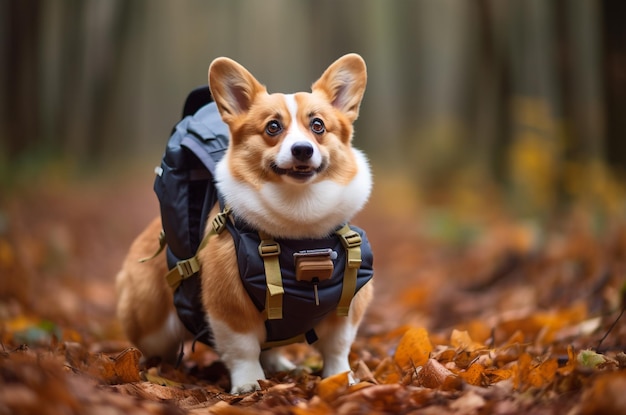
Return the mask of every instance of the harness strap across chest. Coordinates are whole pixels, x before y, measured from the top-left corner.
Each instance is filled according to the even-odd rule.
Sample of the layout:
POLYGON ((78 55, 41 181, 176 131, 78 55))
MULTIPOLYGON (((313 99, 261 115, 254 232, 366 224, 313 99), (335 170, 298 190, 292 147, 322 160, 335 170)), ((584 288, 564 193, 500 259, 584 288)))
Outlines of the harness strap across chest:
MULTIPOLYGON (((266 320, 279 320, 283 318, 283 297, 285 293, 279 260, 279 256, 281 252, 280 245, 269 235, 259 231, 260 242, 258 246, 258 252, 262 259, 265 273, 266 288, 264 313, 266 320)), ((334 233, 339 237, 344 250, 346 258, 340 299, 335 309, 338 316, 348 316, 351 301, 356 292, 358 271, 361 266, 361 236, 346 224, 334 233)), ((174 292, 184 280, 193 276, 200 270, 200 264, 196 256, 179 262, 166 274, 166 280, 174 292)), ((211 237, 221 233, 225 228, 231 212, 228 206, 212 220, 210 229, 206 234, 198 248, 198 252, 206 246, 211 237)), ((312 329, 308 332, 283 340, 266 342, 262 345, 263 349, 280 346, 297 342, 313 342, 318 338, 312 329)))
MULTIPOLYGON (((282 298, 284 292, 280 267, 278 257, 280 253, 280 245, 272 238, 263 232, 259 232, 261 240, 259 247, 259 253, 263 259, 267 284, 266 305, 266 316, 269 320, 282 318, 282 298)), ((347 316, 352 299, 355 293, 357 282, 357 274, 361 264, 361 236, 346 224, 335 233, 339 236, 342 243, 346 251, 346 262, 341 296, 337 308, 337 314, 340 316, 347 316)))

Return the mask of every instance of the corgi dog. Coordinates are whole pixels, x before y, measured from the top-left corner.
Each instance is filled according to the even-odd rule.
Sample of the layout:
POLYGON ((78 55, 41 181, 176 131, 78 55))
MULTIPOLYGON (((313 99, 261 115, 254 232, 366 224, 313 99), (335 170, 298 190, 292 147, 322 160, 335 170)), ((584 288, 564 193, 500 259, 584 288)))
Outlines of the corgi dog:
MULTIPOLYGON (((230 133, 229 147, 216 168, 216 185, 235 218, 250 227, 276 238, 306 239, 327 237, 353 218, 367 202, 372 188, 372 176, 366 156, 352 146, 353 124, 357 118, 367 79, 365 62, 358 54, 348 54, 333 62, 312 86, 312 91, 290 94, 270 93, 243 66, 228 58, 217 58, 211 63, 208 74, 210 88, 223 121, 228 125, 230 133)), ((216 351, 230 372, 231 393, 238 394, 260 389, 258 380, 265 379, 264 367, 268 372, 296 369, 276 348, 262 351, 261 347, 267 336, 264 316, 251 300, 240 279, 235 245, 229 232, 223 232, 210 238, 197 255, 200 264, 201 296, 206 321, 211 329, 216 351)), ((138 262, 156 250, 158 243, 155 237, 161 231, 161 220, 157 217, 134 241, 117 277, 118 317, 129 340, 141 350, 145 358, 158 357, 171 361, 175 359, 181 339, 190 337, 174 309, 172 292, 164 277, 168 270, 163 254, 147 262, 138 262)), ((324 362, 322 377, 350 371, 348 356, 358 328, 373 294, 373 285, 367 282, 352 298, 347 317, 329 313, 314 328, 319 339, 312 345, 320 351, 324 362)), ((219 213, 217 205, 210 216, 219 213)))

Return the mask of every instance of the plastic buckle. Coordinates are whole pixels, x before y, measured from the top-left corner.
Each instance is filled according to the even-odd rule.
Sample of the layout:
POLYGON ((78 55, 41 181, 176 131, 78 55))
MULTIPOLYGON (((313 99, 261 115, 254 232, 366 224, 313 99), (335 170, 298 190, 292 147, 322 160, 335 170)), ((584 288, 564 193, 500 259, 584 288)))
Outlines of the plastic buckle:
POLYGON ((361 237, 357 232, 353 231, 350 232, 346 234, 342 235, 341 236, 341 241, 345 248, 353 248, 361 245, 362 241, 361 237))
POLYGON ((199 264, 195 258, 190 258, 190 259, 177 262, 176 267, 182 279, 188 278, 196 273, 200 270, 199 264))
POLYGON ((221 212, 216 215, 212 222, 212 226, 214 231, 218 234, 219 234, 224 230, 226 226, 226 222, 230 213, 230 208, 226 208, 221 212))
POLYGON ((279 244, 272 240, 262 240, 258 247, 259 256, 264 257, 275 256, 279 255, 281 251, 279 244))

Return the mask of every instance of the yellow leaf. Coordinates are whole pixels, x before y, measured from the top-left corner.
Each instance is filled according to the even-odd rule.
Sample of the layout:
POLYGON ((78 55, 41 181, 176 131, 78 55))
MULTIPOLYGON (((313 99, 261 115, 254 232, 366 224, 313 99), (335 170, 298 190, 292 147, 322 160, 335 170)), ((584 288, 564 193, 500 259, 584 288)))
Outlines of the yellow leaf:
POLYGON ((411 328, 402 337, 395 353, 395 362, 402 368, 408 368, 412 366, 422 366, 428 361, 430 353, 432 352, 433 348, 429 338, 428 333, 425 328, 411 328))
POLYGON ((180 383, 166 378, 159 375, 156 367, 154 367, 143 373, 146 380, 152 383, 163 386, 168 386, 172 387, 183 388, 183 385, 180 383))
POLYGON ((486 347, 479 343, 473 341, 467 331, 461 331, 454 329, 452 332, 450 341, 452 346, 461 351, 465 351, 472 352, 483 349, 486 347))

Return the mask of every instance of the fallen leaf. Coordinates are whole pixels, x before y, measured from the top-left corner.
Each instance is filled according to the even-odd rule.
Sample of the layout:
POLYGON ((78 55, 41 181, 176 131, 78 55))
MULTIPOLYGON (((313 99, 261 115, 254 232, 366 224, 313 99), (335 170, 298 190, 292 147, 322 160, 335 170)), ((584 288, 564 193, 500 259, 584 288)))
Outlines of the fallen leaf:
POLYGON ((428 360, 433 348, 429 338, 428 333, 425 328, 411 328, 403 335, 397 348, 394 357, 396 362, 401 368, 405 369, 424 365, 428 360))
POLYGON ((128 348, 116 356, 112 357, 104 354, 97 354, 92 358, 91 373, 99 376, 105 383, 112 384, 136 382, 141 381, 139 370, 139 360, 141 356, 141 352, 135 348, 128 348))
POLYGON ((152 367, 146 372, 142 372, 142 374, 148 382, 163 386, 169 386, 179 388, 184 388, 183 384, 180 383, 159 375, 157 367, 152 367))
POLYGON ((514 385, 515 389, 524 390, 528 387, 542 388, 553 380, 558 370, 558 363, 556 359, 548 359, 545 361, 537 363, 533 362, 533 358, 528 353, 524 353, 519 357, 514 374, 514 385))
POLYGON ((483 380, 485 369, 481 364, 474 363, 465 370, 460 372, 459 376, 468 383, 472 385, 479 386, 483 386, 483 380))
POLYGON ((326 378, 320 381, 317 387, 316 391, 319 396, 324 400, 328 402, 332 400, 336 397, 343 393, 348 389, 349 383, 349 372, 344 372, 326 378))
POLYGON ((448 390, 455 387, 456 385, 457 376, 434 359, 429 359, 416 374, 416 379, 419 386, 435 389, 440 388, 448 390))
POLYGON ((577 357, 577 361, 581 366, 594 369, 603 364, 607 361, 604 356, 595 352, 591 350, 583 350, 578 353, 577 357))
POLYGON ((382 360, 376 368, 373 374, 376 381, 381 384, 394 384, 399 382, 402 375, 394 359, 390 357, 386 357, 386 358, 382 360))
POLYGON ((486 402, 484 398, 472 390, 463 394, 457 399, 450 404, 450 409, 463 413, 474 413, 478 410, 485 406, 486 402))
POLYGON ((378 383, 376 380, 374 375, 368 367, 363 360, 359 360, 354 371, 354 376, 357 381, 362 382, 368 382, 376 384, 378 383))
POLYGON ((473 341, 469 335, 468 331, 462 331, 454 329, 451 334, 450 343, 453 347, 460 351, 464 351, 473 352, 479 350, 485 349, 485 345, 473 341))
POLYGON ((594 381, 590 389, 585 392, 582 398, 580 412, 582 415, 603 414, 622 414, 626 413, 626 372, 620 371, 621 372, 604 373, 598 376, 594 381))

